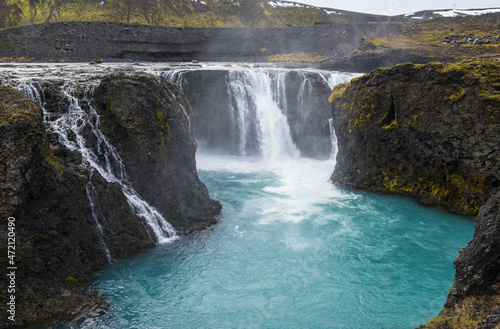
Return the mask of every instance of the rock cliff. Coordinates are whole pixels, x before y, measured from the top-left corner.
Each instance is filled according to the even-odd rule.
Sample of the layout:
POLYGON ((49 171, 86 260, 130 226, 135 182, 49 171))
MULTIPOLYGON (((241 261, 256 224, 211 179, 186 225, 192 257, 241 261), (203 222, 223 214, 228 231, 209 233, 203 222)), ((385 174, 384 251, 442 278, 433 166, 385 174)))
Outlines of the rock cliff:
POLYGON ((118 74, 105 78, 95 92, 94 102, 101 119, 100 129, 110 139, 122 157, 136 191, 158 209, 177 230, 185 234, 204 229, 216 222, 214 215, 219 213, 221 205, 209 198, 208 191, 197 175, 195 158, 196 146, 194 136, 194 124, 190 108, 175 86, 170 84, 162 78, 145 75, 126 76, 118 74))
MULTIPOLYGON (((16 291, 11 295, 6 279, 1 281, 1 299, 6 301, 14 294, 16 299, 15 323, 1 316, 0 327, 21 326, 41 320, 73 317, 106 302, 95 292, 87 291, 94 271, 107 265, 110 260, 128 256, 155 246, 156 239, 142 217, 133 210, 119 182, 110 182, 83 160, 81 151, 65 148, 49 124, 43 122, 42 108, 10 87, 0 86, 0 160, 1 226, 6 229, 14 217, 16 244, 14 263, 16 291), (97 214, 100 223, 94 218, 97 214)), ((207 190, 197 177, 194 156, 196 146, 189 123, 190 111, 173 86, 158 78, 146 75, 127 77, 123 75, 104 78, 95 95, 95 107, 102 116, 102 130, 121 155, 128 174, 139 195, 153 206, 182 234, 202 229, 214 223, 221 205, 210 199, 207 190)), ((45 109, 51 113, 63 114, 68 111, 68 100, 57 85, 45 85, 45 109)), ((85 124, 82 128, 82 134, 88 141, 88 150, 99 149, 98 138, 85 124)), ((1 229, 2 264, 7 264, 7 251, 8 231, 1 229)), ((7 266, 2 266, 2 276, 6 277, 7 266)), ((80 100, 88 114, 91 108, 80 100)))
POLYGON ((68 61, 87 61, 98 59, 121 61, 186 61, 267 62, 269 56, 277 55, 296 54, 313 59, 305 61, 322 61, 328 58, 334 60, 324 64, 328 67, 358 71, 364 71, 385 65, 394 65, 403 61, 421 62, 424 57, 399 50, 374 54, 361 58, 356 50, 367 36, 374 34, 400 33, 401 27, 400 23, 345 23, 311 26, 254 29, 250 28, 193 28, 169 27, 102 22, 59 22, 61 23, 40 24, 0 29, 0 58, 25 57, 41 61, 59 60, 68 61), (352 59, 354 52, 357 57, 352 59))
POLYGON ((444 308, 438 317, 432 319, 425 327, 429 329, 446 328, 461 328, 465 327, 482 329, 497 328, 500 324, 500 199, 500 193, 492 197, 482 208, 476 219, 474 237, 465 248, 461 249, 459 255, 454 263, 456 270, 454 282, 449 292, 444 308))
POLYGON ((433 63, 422 65, 402 64, 389 69, 381 68, 357 79, 353 79, 350 84, 336 86, 330 98, 333 108, 333 121, 338 140, 339 151, 336 169, 332 177, 335 183, 343 186, 379 192, 395 193, 415 197, 426 204, 442 207, 460 214, 476 215, 481 207, 500 187, 500 134, 500 84, 499 65, 494 63, 470 62, 469 63, 448 65, 433 63))

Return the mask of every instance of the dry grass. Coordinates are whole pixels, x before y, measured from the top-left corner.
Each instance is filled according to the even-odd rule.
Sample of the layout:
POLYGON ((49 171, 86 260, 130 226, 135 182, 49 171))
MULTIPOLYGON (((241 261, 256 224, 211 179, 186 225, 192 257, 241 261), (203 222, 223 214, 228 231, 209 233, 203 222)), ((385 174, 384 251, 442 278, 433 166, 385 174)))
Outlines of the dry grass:
POLYGON ((300 53, 280 54, 272 55, 267 57, 268 62, 308 62, 306 63, 322 62, 328 59, 328 57, 320 55, 316 53, 306 53, 302 52, 300 53))

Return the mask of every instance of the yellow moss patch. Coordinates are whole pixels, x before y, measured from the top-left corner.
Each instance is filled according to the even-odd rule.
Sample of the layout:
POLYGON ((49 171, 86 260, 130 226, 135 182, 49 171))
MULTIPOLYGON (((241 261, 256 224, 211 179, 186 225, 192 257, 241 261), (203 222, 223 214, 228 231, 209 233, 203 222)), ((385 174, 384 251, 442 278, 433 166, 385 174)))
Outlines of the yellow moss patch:
POLYGON ((0 62, 35 62, 35 60, 31 58, 19 57, 2 57, 4 58, 0 58, 0 62))
POLYGON ((318 53, 306 53, 302 52, 300 53, 280 54, 272 55, 267 57, 268 62, 322 62, 328 59, 326 56, 322 56, 317 54, 318 53))
POLYGON ((400 125, 397 122, 397 120, 393 120, 391 123, 382 127, 383 130, 390 130, 398 127, 400 125))
POLYGON ((50 165, 55 169, 57 173, 59 178, 61 178, 63 174, 63 170, 59 161, 50 148, 48 141, 45 138, 43 141, 43 146, 42 152, 45 157, 45 159, 49 165, 50 165))
MULTIPOLYGON (((465 329, 475 329, 482 319, 482 318, 488 314, 500 304, 500 295, 492 296, 469 297, 463 300, 461 304, 455 306, 450 315, 441 315, 430 320, 425 327, 428 329, 446 329, 450 328, 465 329)), ((499 328, 498 324, 496 328, 499 328)))
POLYGON ((76 286, 80 286, 81 284, 79 282, 74 276, 70 275, 68 276, 67 277, 67 281, 71 284, 76 286))
POLYGON ((161 146, 163 149, 166 145, 166 142, 171 140, 171 133, 170 126, 167 124, 165 124, 162 129, 159 133, 159 137, 161 142, 161 146))
POLYGON ((346 90, 349 85, 349 83, 341 83, 343 84, 339 84, 334 87, 332 93, 328 99, 330 103, 333 103, 335 100, 343 98, 344 94, 346 90))

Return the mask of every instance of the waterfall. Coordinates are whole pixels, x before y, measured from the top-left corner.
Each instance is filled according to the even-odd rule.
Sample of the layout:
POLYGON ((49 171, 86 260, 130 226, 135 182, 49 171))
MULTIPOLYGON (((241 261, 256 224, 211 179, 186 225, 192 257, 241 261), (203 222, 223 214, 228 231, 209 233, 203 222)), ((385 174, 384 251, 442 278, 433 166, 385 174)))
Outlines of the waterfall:
POLYGON ((175 230, 156 209, 140 197, 133 187, 127 175, 126 169, 119 154, 99 128, 99 117, 95 109, 91 106, 92 90, 88 90, 81 101, 74 96, 75 92, 70 84, 66 83, 59 88, 69 105, 64 113, 55 113, 46 108, 45 100, 43 96, 43 89, 30 84, 20 84, 17 88, 26 96, 36 101, 42 108, 48 132, 56 135, 60 144, 69 150, 79 152, 83 160, 89 167, 89 181, 86 187, 88 197, 97 234, 104 252, 109 262, 111 262, 110 252, 104 241, 103 223, 105 219, 100 210, 97 194, 92 182, 93 170, 97 171, 107 182, 119 184, 131 210, 139 217, 143 218, 155 236, 156 240, 160 243, 171 241, 177 237, 175 230), (90 145, 88 138, 89 133, 96 140, 95 145, 90 145), (85 109, 81 108, 84 104, 85 109))
POLYGON ((332 156, 331 156, 334 161, 334 170, 336 165, 337 152, 338 154, 337 137, 334 128, 333 124, 333 120, 332 117, 329 121, 330 134, 332 141, 332 156))
POLYGON ((173 69, 160 74, 170 82, 176 83, 188 99, 193 109, 195 121, 195 135, 201 150, 212 153, 246 156, 258 156, 265 159, 290 158, 301 156, 322 159, 330 158, 332 147, 328 120, 330 116, 330 107, 327 101, 331 89, 326 82, 326 76, 316 71, 295 71, 264 68, 207 67, 203 68, 187 68, 173 69))
POLYGON ((94 186, 92 182, 93 173, 94 172, 90 171, 89 180, 86 186, 86 191, 89 201, 91 209, 93 219, 96 226, 96 229, 100 244, 102 247, 106 256, 108 263, 112 263, 112 258, 109 249, 106 244, 104 240, 104 235, 103 228, 101 222, 105 222, 105 219, 101 212, 100 207, 98 203, 98 198, 97 193, 94 186))
POLYGON ((246 150, 248 141, 251 137, 252 125, 256 125, 255 129, 261 157, 268 159, 275 159, 283 157, 299 157, 299 152, 292 140, 289 126, 284 112, 279 103, 279 90, 276 86, 280 86, 274 82, 283 80, 284 73, 273 73, 253 71, 230 71, 228 75, 228 92, 234 101, 234 106, 231 107, 234 120, 233 125, 239 133, 239 137, 238 141, 239 145, 240 155, 247 155, 246 150))

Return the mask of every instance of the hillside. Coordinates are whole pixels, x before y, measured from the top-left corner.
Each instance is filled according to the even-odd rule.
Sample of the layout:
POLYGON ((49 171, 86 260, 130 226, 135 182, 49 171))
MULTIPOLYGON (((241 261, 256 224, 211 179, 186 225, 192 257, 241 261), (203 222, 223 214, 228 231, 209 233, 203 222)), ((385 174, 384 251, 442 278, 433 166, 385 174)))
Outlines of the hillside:
POLYGON ((495 10, 481 11, 481 15, 467 15, 462 12, 454 18, 448 11, 441 14, 428 11, 405 16, 393 17, 376 16, 302 5, 286 2, 247 1, 240 4, 232 1, 215 1, 199 2, 183 0, 155 1, 155 9, 148 7, 154 0, 128 1, 61 0, 57 1, 9 0, 0 5, 0 26, 11 26, 0 30, 0 61, 89 61, 97 59, 116 61, 220 61, 289 63, 296 62, 319 65, 323 68, 361 72, 405 62, 424 63, 433 61, 452 62, 480 58, 486 60, 498 58, 500 51, 500 13, 495 10))
POLYGON ((298 26, 333 23, 364 22, 395 20, 401 19, 324 8, 320 8, 286 1, 274 1, 252 0, 242 1, 226 0, 100 0, 7 0, 0 4, 0 28, 31 24, 70 21, 101 21, 164 26, 205 27, 275 27, 298 26))

